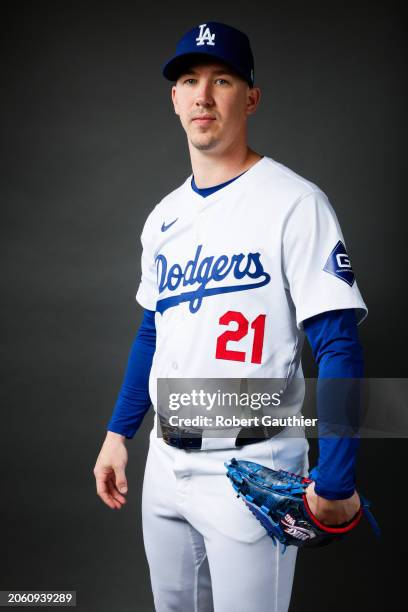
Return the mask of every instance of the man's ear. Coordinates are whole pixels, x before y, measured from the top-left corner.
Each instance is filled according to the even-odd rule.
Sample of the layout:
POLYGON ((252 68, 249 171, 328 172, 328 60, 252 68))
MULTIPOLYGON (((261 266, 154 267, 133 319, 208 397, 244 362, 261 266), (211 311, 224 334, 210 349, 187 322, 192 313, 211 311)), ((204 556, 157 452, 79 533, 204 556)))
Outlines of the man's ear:
POLYGON ((177 90, 176 86, 172 86, 171 93, 172 100, 174 108, 175 114, 178 115, 179 115, 178 109, 177 98, 177 94, 176 96, 177 90))
POLYGON ((248 115, 253 114, 256 110, 259 104, 261 96, 261 90, 257 86, 252 88, 248 88, 247 96, 247 100, 246 111, 248 115))

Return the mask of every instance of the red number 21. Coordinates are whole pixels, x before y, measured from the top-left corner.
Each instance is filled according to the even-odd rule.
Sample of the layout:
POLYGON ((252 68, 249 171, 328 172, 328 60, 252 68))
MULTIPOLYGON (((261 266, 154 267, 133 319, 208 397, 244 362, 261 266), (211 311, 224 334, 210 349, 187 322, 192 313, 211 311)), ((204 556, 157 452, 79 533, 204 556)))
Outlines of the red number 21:
MULTIPOLYGON (((246 352, 242 351, 227 349, 227 343, 233 341, 237 342, 248 334, 249 323, 245 316, 240 312, 236 311, 228 311, 219 318, 219 324, 224 325, 228 325, 232 322, 236 322, 238 326, 236 330, 228 330, 223 333, 217 338, 216 353, 216 359, 222 359, 245 362, 246 352)), ((250 325, 254 331, 251 358, 251 363, 261 363, 263 346, 266 314, 259 314, 250 325)))

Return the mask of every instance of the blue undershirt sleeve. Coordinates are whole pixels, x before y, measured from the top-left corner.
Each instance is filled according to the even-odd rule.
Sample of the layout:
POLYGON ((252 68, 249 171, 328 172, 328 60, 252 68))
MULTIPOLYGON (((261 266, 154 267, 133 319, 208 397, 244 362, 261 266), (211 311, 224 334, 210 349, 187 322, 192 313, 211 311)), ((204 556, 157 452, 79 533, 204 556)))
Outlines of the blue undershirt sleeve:
POLYGON ((151 367, 156 344, 155 312, 145 309, 143 319, 131 349, 124 378, 107 430, 124 435, 128 440, 134 436, 151 404, 148 385, 151 367))
POLYGON ((310 474, 315 482, 315 490, 318 495, 330 500, 345 499, 351 496, 355 490, 355 465, 359 441, 358 434, 343 436, 341 434, 324 437, 325 426, 320 423, 348 423, 348 431, 357 430, 360 410, 359 380, 364 374, 364 364, 362 348, 359 342, 355 309, 346 309, 325 312, 305 320, 303 326, 319 370, 317 385, 317 415, 319 420, 319 464, 310 474))

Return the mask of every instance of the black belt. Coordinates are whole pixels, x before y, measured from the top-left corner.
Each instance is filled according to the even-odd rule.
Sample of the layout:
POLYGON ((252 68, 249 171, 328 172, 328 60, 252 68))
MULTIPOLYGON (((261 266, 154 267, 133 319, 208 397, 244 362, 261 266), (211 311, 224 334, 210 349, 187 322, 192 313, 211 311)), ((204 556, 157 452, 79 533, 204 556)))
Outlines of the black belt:
MULTIPOLYGON (((169 445, 180 449, 193 450, 200 450, 202 443, 202 430, 196 429, 185 430, 177 427, 171 426, 160 419, 163 440, 169 445)), ((239 448, 245 445, 261 442, 272 437, 285 429, 283 426, 272 427, 260 426, 255 427, 247 427, 241 428, 235 439, 235 446, 239 448)))

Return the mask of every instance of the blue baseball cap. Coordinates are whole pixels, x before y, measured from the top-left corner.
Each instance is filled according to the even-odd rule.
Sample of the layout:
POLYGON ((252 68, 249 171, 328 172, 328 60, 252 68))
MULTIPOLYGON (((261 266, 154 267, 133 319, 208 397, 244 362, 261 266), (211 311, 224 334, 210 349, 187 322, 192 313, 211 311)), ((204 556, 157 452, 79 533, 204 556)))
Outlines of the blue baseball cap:
POLYGON ((176 81, 182 72, 201 59, 207 60, 213 58, 227 64, 253 88, 254 82, 254 60, 249 40, 246 34, 237 29, 222 23, 214 22, 201 23, 185 34, 177 44, 175 55, 169 59, 162 69, 163 76, 170 81, 176 81))

